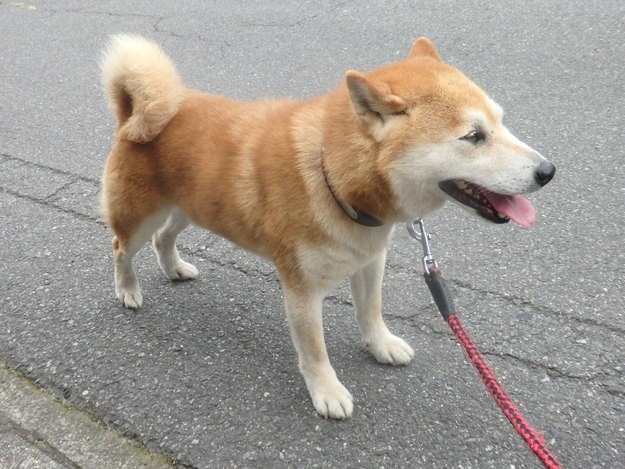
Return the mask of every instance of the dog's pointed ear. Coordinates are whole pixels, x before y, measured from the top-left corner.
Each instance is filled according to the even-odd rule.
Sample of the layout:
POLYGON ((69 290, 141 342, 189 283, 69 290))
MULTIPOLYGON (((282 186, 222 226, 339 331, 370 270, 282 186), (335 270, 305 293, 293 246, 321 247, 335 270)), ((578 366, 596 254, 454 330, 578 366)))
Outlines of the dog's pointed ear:
POLYGON ((357 71, 351 70, 346 72, 346 82, 352 104, 354 109, 366 131, 375 138, 388 120, 393 116, 405 113, 407 105, 404 99, 392 93, 390 87, 385 83, 376 81, 357 71))
POLYGON ((408 58, 427 56, 439 61, 443 61, 442 60, 435 46, 431 40, 425 37, 420 37, 414 42, 408 55, 408 58))

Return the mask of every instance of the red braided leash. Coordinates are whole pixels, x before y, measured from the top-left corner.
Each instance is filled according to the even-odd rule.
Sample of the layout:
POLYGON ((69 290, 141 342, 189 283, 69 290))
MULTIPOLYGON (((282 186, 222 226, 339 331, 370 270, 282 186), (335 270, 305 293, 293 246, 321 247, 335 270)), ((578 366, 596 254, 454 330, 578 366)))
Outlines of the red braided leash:
POLYGON ((543 440, 524 418, 508 395, 498 382, 489 366, 485 362, 476 344, 466 331, 456 313, 451 294, 446 285, 436 261, 431 253, 429 241, 431 237, 426 231, 423 222, 420 218, 408 225, 408 232, 415 239, 421 242, 424 252, 423 263, 425 281, 442 316, 456 336, 488 391, 521 437, 547 469, 560 469, 561 467, 556 457, 550 451, 543 440))
POLYGON ((546 468, 553 469, 560 469, 561 467, 556 457, 547 447, 545 443, 538 433, 524 418, 504 389, 501 386, 483 357, 476 344, 464 328, 457 314, 450 314, 445 320, 456 336, 485 386, 489 392, 510 422, 529 447, 541 461, 546 468))

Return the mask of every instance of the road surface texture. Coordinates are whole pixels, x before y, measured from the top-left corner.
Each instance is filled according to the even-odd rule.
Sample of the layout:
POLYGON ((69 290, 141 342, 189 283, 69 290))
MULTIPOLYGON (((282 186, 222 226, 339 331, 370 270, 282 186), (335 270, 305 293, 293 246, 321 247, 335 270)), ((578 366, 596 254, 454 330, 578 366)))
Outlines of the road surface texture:
POLYGON ((184 467, 531 468, 540 466, 488 396, 434 306, 421 278, 420 248, 399 225, 389 252, 383 306, 391 329, 415 347, 416 357, 408 367, 379 366, 361 344, 346 283, 340 286, 325 302, 326 338, 332 363, 355 399, 354 418, 345 422, 326 421, 316 416, 297 365, 283 310, 280 286, 273 266, 196 227, 181 235, 179 250, 200 269, 199 279, 184 284, 167 282, 147 245, 135 259, 145 299, 140 311, 125 310, 114 296, 109 230, 98 220, 99 177, 114 134, 114 121, 107 109, 99 79, 98 56, 110 33, 138 33, 157 40, 174 59, 186 85, 244 100, 272 96, 307 98, 335 88, 347 69, 367 70, 404 57, 416 36, 433 38, 445 60, 464 71, 505 108, 508 128, 558 165, 557 177, 544 190, 530 196, 540 217, 532 229, 484 223, 453 205, 428 218, 435 253, 453 291, 459 313, 514 400, 567 468, 625 467, 624 211, 625 5, 621 0, 423 2, 370 0, 357 2, 299 1, 34 1, 30 3, 0 2, 0 234, 1 243, 0 358, 4 364, 0 386, 0 442, 7 449, 0 458, 1 467, 113 467, 117 464, 78 456, 44 431, 35 414, 25 419, 29 400, 21 393, 36 392, 43 405, 75 412, 142 453, 137 461, 119 459, 119 467, 157 467, 162 463, 184 467))

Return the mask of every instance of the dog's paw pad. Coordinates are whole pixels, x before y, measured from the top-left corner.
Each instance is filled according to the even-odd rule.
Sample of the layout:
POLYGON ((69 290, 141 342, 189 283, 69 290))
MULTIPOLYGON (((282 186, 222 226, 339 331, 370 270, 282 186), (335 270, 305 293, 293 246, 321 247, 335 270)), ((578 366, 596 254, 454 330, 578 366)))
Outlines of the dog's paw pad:
POLYGON ((168 273, 168 277, 172 280, 184 280, 195 279, 198 274, 198 269, 193 265, 187 262, 180 260, 168 273))
POLYGON ((313 404, 316 410, 322 417, 327 418, 343 420, 351 417, 353 412, 353 398, 347 389, 338 381, 335 383, 322 386, 323 389, 318 389, 311 393, 313 404))
POLYGON ((116 294, 118 298, 123 304, 127 308, 133 309, 137 309, 141 307, 143 301, 143 297, 140 289, 138 286, 134 288, 122 288, 117 290, 116 294))
POLYGON ((378 362, 386 364, 399 365, 404 365, 410 362, 414 356, 414 351, 405 341, 398 337, 391 334, 388 334, 382 338, 368 344, 368 348, 378 362))

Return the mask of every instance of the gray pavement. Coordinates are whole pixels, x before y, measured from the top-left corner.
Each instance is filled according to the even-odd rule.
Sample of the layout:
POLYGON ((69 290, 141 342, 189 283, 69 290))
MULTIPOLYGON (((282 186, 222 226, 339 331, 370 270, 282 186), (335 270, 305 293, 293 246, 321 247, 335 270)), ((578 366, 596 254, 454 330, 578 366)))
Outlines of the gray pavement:
POLYGON ((0 467, 157 467, 160 463, 189 467, 332 467, 531 468, 539 465, 489 398, 437 313, 420 278, 419 248, 399 226, 389 253, 384 299, 389 325, 415 348, 416 358, 407 368, 378 366, 361 345, 345 284, 325 302, 325 323, 329 353, 339 376, 355 397, 355 416, 347 422, 327 422, 316 416, 299 373, 281 305, 280 287, 272 266, 208 233, 192 228, 181 236, 180 251, 201 270, 197 281, 173 284, 165 280, 147 247, 136 258, 145 299, 142 310, 124 310, 114 297, 109 231, 98 219, 99 176, 115 130, 99 85, 98 56, 107 36, 117 32, 136 32, 155 39, 170 53, 187 85, 240 99, 274 96, 307 97, 332 89, 349 68, 366 70, 404 56, 416 36, 427 35, 435 41, 444 59, 463 70, 504 107, 509 128, 559 166, 555 181, 531 198, 540 216, 532 230, 483 224, 450 205, 427 221, 434 236, 433 248, 452 287, 462 318, 515 401, 567 468, 625 467, 625 301, 623 297, 625 179, 623 175, 625 43, 625 5, 622 1, 436 2, 272 2, 61 1, 26 3, 0 2, 0 238, 2 242, 0 313, 0 440, 0 467), (85 431, 77 422, 74 438, 60 423, 71 414, 95 423, 91 447, 80 441, 85 431), (77 446, 65 446, 47 431, 56 425, 31 409, 59 410, 58 425, 77 446), (142 459, 113 462, 84 455, 114 456, 105 434, 142 459))

